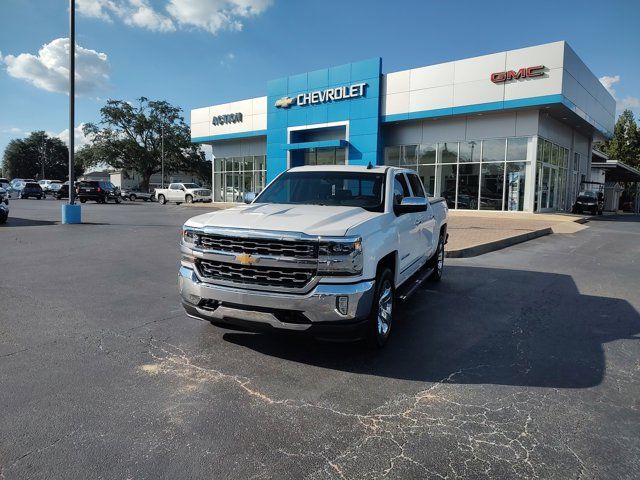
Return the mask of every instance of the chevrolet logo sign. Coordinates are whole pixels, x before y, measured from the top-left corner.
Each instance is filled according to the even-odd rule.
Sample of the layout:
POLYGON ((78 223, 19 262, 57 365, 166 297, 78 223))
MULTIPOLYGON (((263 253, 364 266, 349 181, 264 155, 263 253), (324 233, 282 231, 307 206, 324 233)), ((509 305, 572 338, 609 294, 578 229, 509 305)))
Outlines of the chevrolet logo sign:
POLYGON ((288 108, 295 103, 295 99, 287 96, 286 96, 279 99, 275 102, 275 107, 280 108, 288 108))
POLYGON ((249 254, 240 254, 235 257, 235 260, 239 263, 243 265, 251 265, 258 262, 258 259, 253 257, 249 254))

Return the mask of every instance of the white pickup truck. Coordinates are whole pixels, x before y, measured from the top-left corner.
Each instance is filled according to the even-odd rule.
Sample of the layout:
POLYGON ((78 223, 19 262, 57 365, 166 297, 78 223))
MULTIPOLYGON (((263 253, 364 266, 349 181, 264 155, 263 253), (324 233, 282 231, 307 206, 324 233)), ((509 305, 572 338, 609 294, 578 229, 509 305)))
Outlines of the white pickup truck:
POLYGON ((212 200, 211 190, 205 189, 194 183, 171 183, 167 189, 155 189, 155 197, 158 202, 162 204, 165 204, 170 201, 179 204, 183 203, 206 202, 211 202, 212 200))
POLYGON ((184 308, 189 316, 234 328, 256 330, 270 328, 309 332, 318 337, 352 336, 365 339, 370 345, 380 347, 386 343, 394 323, 395 304, 409 295, 426 279, 439 280, 443 274, 444 248, 447 238, 448 209, 445 200, 428 198, 416 171, 395 167, 314 166, 292 168, 278 176, 250 204, 193 217, 184 224, 181 242, 181 265, 179 271, 179 288, 184 308))

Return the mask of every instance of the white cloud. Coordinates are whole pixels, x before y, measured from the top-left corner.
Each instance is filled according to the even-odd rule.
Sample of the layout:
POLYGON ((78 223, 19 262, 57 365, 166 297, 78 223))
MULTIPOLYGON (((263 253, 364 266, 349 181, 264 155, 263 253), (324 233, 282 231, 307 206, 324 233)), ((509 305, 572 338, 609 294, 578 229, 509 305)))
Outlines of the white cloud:
POLYGON ((220 63, 221 66, 224 66, 232 62, 236 57, 234 53, 230 52, 226 54, 223 59, 221 59, 219 63, 220 63))
MULTIPOLYGON (((84 123, 80 123, 77 127, 74 128, 74 150, 76 151, 83 146, 92 142, 91 136, 85 136, 83 131, 84 123)), ((69 140, 69 129, 67 128, 59 133, 48 133, 50 136, 59 138, 61 140, 68 146, 69 140)))
MULTIPOLYGON (((25 80, 37 87, 48 91, 66 93, 68 89, 69 71, 69 38, 58 38, 42 46, 36 55, 28 53, 23 53, 16 56, 10 55, 5 56, 3 61, 7 68, 7 72, 13 77, 25 80)), ((76 92, 81 95, 103 90, 108 86, 110 70, 107 54, 76 46, 76 92)))
POLYGON ((613 76, 605 76, 598 78, 602 84, 613 97, 616 101, 616 105, 617 111, 621 112, 627 109, 636 110, 640 109, 640 98, 631 96, 626 96, 625 98, 619 99, 616 94, 616 89, 612 86, 620 82, 621 78, 618 74, 613 76))
POLYGON ((125 17, 124 21, 129 25, 145 28, 153 31, 168 32, 175 31, 175 27, 173 21, 169 18, 155 11, 150 5, 147 0, 130 0, 130 5, 135 8, 130 14, 125 17))
POLYGON ((155 31, 166 32, 175 31, 177 26, 188 29, 200 29, 215 34, 221 31, 242 31, 244 20, 261 14, 272 4, 273 0, 163 0, 164 8, 157 10, 153 7, 149 0, 77 0, 78 14, 111 22, 119 18, 127 24, 155 31))
POLYGON ((603 76, 598 79, 601 83, 611 95, 615 98, 616 96, 616 92, 614 88, 612 86, 620 81, 620 77, 619 75, 615 75, 613 76, 603 76))

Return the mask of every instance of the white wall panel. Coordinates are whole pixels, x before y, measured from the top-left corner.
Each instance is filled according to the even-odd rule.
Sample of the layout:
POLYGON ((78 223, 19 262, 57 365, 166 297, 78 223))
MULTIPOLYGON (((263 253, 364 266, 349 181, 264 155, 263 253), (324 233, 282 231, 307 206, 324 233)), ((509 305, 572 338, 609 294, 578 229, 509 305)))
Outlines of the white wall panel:
POLYGON ((467 117, 467 139, 478 139, 499 138, 503 137, 516 136, 516 112, 509 112, 507 113, 495 113, 479 115, 471 115, 467 117))
POLYGON ((384 99, 382 103, 382 115, 388 115, 401 113, 405 113, 409 111, 409 92, 402 92, 399 93, 387 95, 384 99))
POLYGON ((483 80, 463 83, 457 83, 454 85, 453 106, 462 106, 502 101, 504 97, 504 84, 495 84, 487 78, 483 80))
POLYGON ((431 143, 439 141, 461 141, 466 139, 467 120, 466 117, 455 117, 451 118, 426 119, 422 122, 423 140, 426 143, 431 143))
POLYGON ((454 62, 455 66, 454 83, 460 83, 474 81, 483 81, 491 83, 489 77, 491 73, 496 72, 504 71, 506 62, 506 52, 499 53, 461 60, 454 62))
POLYGON ((412 90, 409 94, 409 112, 416 112, 426 110, 438 109, 451 107, 454 95, 454 85, 444 85, 446 86, 417 90, 412 90))
POLYGON ((562 90, 563 68, 546 69, 544 77, 529 78, 516 80, 505 84, 504 89, 504 99, 509 100, 527 98, 541 96, 562 94, 562 90))
POLYGON ((417 90, 436 87, 453 84, 454 82, 454 62, 448 62, 448 63, 433 65, 409 70, 410 74, 410 90, 417 90))
POLYGON ((517 70, 521 68, 542 65, 549 69, 563 68, 564 46, 566 42, 560 41, 552 43, 513 50, 506 52, 506 59, 505 70, 517 70))
POLYGON ((516 127, 515 136, 526 136, 537 135, 538 131, 539 116, 539 112, 536 108, 535 110, 522 110, 516 112, 516 127))
POLYGON ((411 70, 406 70, 404 71, 396 72, 385 75, 385 89, 386 94, 393 94, 403 92, 408 92, 410 89, 410 80, 411 70))

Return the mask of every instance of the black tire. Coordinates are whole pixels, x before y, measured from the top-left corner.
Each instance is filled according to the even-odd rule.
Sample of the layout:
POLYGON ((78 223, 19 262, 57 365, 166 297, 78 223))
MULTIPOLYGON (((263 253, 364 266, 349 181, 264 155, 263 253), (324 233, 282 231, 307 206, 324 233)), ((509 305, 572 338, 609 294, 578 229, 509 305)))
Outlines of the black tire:
POLYGON ((120 204, 121 203, 121 199, 119 197, 115 197, 115 202, 116 204, 120 204))
POLYGON ((429 277, 429 280, 434 281, 440 281, 442 277, 444 265, 445 253, 445 235, 441 233, 439 239, 436 251, 433 255, 427 262, 427 267, 433 269, 433 271, 429 277))
POLYGON ((186 195, 185 197, 185 201, 188 205, 189 204, 193 203, 193 196, 191 195, 186 195))
POLYGON ((129 198, 129 200, 133 202, 134 200, 135 202, 137 198, 135 194, 130 194, 128 198, 129 198))
POLYGON ((388 268, 384 268, 379 273, 376 279, 375 286, 375 292, 370 315, 366 323, 366 328, 365 343, 370 348, 378 349, 383 347, 387 342, 390 335, 393 324, 393 316, 395 304, 395 289, 393 272, 388 268), (386 316, 383 312, 385 308, 386 303, 386 316))
POLYGON ((0 213, 0 224, 3 224, 7 222, 8 218, 8 214, 0 213))
POLYGON ((86 201, 86 199, 85 198, 81 198, 79 199, 80 203, 85 203, 86 201))
POLYGON ((163 205, 167 204, 166 203, 166 199, 164 195, 158 195, 158 202, 163 205))

